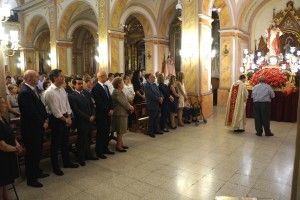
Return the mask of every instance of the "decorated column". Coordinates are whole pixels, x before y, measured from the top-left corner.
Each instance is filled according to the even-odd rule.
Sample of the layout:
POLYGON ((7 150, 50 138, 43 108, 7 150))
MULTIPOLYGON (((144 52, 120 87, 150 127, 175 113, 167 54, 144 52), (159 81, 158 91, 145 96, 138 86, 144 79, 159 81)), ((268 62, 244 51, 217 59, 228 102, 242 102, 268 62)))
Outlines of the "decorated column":
POLYGON ((24 66, 20 66, 22 67, 21 72, 22 73, 28 69, 38 70, 38 66, 36 66, 36 60, 35 55, 36 57, 35 50, 35 49, 31 47, 24 47, 20 49, 20 59, 22 59, 24 63, 24 66))
POLYGON ((51 69, 55 69, 59 67, 60 68, 58 65, 57 48, 57 35, 58 37, 57 30, 58 30, 57 25, 57 17, 58 19, 57 12, 57 4, 56 0, 52 0, 54 1, 49 2, 49 11, 50 27, 50 63, 51 69))
POLYGON ((198 81, 200 85, 199 87, 199 91, 202 109, 204 114, 204 116, 210 116, 213 112, 213 96, 211 82, 211 54, 212 48, 211 50, 212 41, 211 36, 212 38, 211 28, 212 18, 209 16, 201 14, 199 14, 199 52, 199 69, 198 69, 200 74, 197 76, 199 77, 198 81))
POLYGON ((124 63, 124 37, 125 33, 120 31, 111 31, 113 30, 109 31, 110 43, 110 54, 111 72, 114 73, 118 72, 123 73, 124 73, 125 68, 124 63))
MULTIPOLYGON (((145 39, 145 67, 147 72, 150 73, 155 73, 155 68, 154 66, 156 61, 153 60, 157 57, 157 46, 154 38, 152 37, 148 37, 146 38, 145 39)), ((157 68, 157 65, 156 66, 157 68)))
POLYGON ((73 68, 72 63, 72 44, 74 44, 70 41, 57 41, 56 46, 57 44, 58 62, 59 67, 66 75, 70 75, 73 73, 72 68, 73 68))
POLYGON ((199 9, 198 0, 191 0, 189 1, 183 1, 182 20, 182 35, 181 48, 182 66, 182 70, 185 75, 185 84, 188 94, 196 96, 200 100, 201 104, 204 114, 206 117, 212 114, 212 94, 210 86, 210 69, 211 61, 210 57, 211 53, 211 18, 208 16, 202 14, 198 15, 199 9))
POLYGON ((248 45, 246 41, 248 41, 248 36, 239 30, 234 29, 229 30, 221 30, 220 33, 220 83, 218 91, 218 105, 226 106, 229 93, 230 88, 232 84, 239 78, 242 58, 242 53, 244 48, 248 48, 248 45))
POLYGON ((158 69, 157 71, 164 73, 165 67, 165 61, 167 58, 169 51, 169 40, 162 38, 160 40, 159 38, 157 42, 158 44, 158 69))
POLYGON ((99 38, 98 36, 99 41, 99 45, 98 49, 99 53, 99 68, 108 71, 106 72, 111 71, 109 64, 109 56, 108 51, 109 53, 108 42, 108 26, 109 6, 109 1, 104 0, 100 0, 98 1, 99 17, 99 31, 98 29, 99 38))

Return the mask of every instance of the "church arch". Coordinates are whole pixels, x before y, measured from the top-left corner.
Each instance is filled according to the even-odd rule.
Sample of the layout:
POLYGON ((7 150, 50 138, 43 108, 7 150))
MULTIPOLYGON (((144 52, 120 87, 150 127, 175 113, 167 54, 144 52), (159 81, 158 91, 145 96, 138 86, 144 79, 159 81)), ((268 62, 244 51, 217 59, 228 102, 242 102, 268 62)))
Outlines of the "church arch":
POLYGON ((90 23, 97 24, 98 27, 98 22, 97 20, 96 13, 93 7, 89 2, 81 0, 80 0, 72 2, 72 3, 64 10, 59 23, 58 30, 58 39, 63 40, 67 39, 69 32, 70 27, 75 23, 77 24, 74 25, 79 25, 78 21, 77 23, 75 22, 82 19, 86 19, 86 21, 90 21, 90 23))
POLYGON ((141 23, 144 29, 145 35, 157 35, 157 28, 156 23, 152 14, 141 5, 134 5, 129 7, 122 13, 119 23, 120 25, 124 25, 125 24, 127 19, 131 16, 135 16, 141 23))
POLYGON ((47 22, 47 21, 44 16, 40 15, 34 15, 30 21, 30 22, 25 30, 25 36, 24 43, 26 47, 31 47, 33 46, 33 42, 36 38, 39 33, 46 29, 50 30, 49 29, 49 26, 47 22))

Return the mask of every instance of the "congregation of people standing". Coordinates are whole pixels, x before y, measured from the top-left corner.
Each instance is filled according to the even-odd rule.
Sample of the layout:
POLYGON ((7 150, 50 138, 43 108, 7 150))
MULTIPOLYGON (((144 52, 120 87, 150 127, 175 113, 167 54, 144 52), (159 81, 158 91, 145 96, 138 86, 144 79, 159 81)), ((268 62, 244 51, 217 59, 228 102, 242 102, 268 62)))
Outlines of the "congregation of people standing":
POLYGON ((87 75, 70 77, 66 77, 60 69, 54 69, 48 75, 40 74, 33 70, 27 70, 22 77, 16 77, 16 80, 23 80, 18 85, 14 84, 11 77, 7 76, 7 100, 2 104, 3 110, 10 112, 9 121, 1 118, 0 123, 3 132, 0 138, 0 160, 3 153, 5 160, 10 156, 11 161, 5 170, 11 170, 6 179, 0 179, 2 190, 2 195, 6 195, 5 185, 12 182, 18 175, 15 160, 21 152, 25 157, 25 173, 27 180, 27 185, 33 187, 43 187, 42 179, 49 176, 40 166, 40 161, 43 155, 43 143, 50 138, 50 157, 53 173, 58 176, 64 176, 63 168, 76 168, 87 165, 87 160, 107 159, 107 155, 112 155, 116 153, 110 149, 109 142, 113 137, 116 141, 115 151, 125 153, 129 147, 122 137, 137 119, 137 112, 135 105, 145 106, 149 117, 148 136, 153 137, 164 132, 169 132, 169 128, 174 128, 181 123, 180 118, 176 124, 175 113, 177 114, 179 106, 179 98, 185 98, 185 91, 182 79, 180 85, 173 74, 169 76, 167 83, 163 74, 159 73, 153 74, 140 70, 123 74, 109 74, 109 78, 105 71, 100 70, 95 77, 87 75), (20 131, 25 152, 13 136, 9 124, 20 117, 21 127, 20 131), (77 138, 74 152, 75 158, 69 154, 70 150, 69 138, 70 133, 76 129, 77 138), (97 130, 94 152, 91 147, 93 138, 92 133, 95 126, 97 130), (62 158, 62 167, 59 162, 59 153, 62 158), (50 136, 45 133, 50 131, 50 136))

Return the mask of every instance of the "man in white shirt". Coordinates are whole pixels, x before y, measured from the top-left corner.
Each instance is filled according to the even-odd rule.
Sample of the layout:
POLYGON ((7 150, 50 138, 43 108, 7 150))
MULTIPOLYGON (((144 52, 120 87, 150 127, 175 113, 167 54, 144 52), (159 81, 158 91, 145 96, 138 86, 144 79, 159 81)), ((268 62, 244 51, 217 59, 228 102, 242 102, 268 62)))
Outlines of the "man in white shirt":
POLYGON ((72 112, 69 103, 66 91, 63 87, 64 81, 64 76, 61 70, 55 69, 50 72, 49 77, 52 83, 50 87, 45 91, 45 103, 50 113, 49 124, 52 130, 51 137, 51 159, 53 171, 56 175, 60 176, 64 175, 59 166, 58 161, 58 153, 59 149, 61 149, 64 168, 76 168, 79 166, 71 162, 70 160, 68 148, 69 146, 68 142, 69 140, 69 128, 72 124, 71 115, 72 112))
POLYGON ((109 90, 109 92, 111 95, 114 89, 113 84, 112 86, 112 82, 114 78, 114 74, 113 73, 109 73, 108 76, 108 80, 103 84, 107 85, 107 86, 109 90))

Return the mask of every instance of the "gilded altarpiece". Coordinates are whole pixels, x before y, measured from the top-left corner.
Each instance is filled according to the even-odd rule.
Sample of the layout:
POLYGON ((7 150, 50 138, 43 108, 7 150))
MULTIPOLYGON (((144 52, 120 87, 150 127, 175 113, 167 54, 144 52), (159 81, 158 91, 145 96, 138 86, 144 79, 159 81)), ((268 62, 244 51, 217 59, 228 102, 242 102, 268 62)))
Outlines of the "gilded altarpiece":
MULTIPOLYGON (((293 0, 286 3, 286 8, 278 12, 277 14, 275 10, 274 9, 273 17, 273 21, 283 33, 280 37, 280 48, 282 53, 284 54, 288 52, 290 47, 295 47, 300 50, 300 9, 295 9, 293 0)), ((269 51, 268 50, 265 37, 261 36, 261 37, 258 44, 258 51, 260 51, 264 54, 265 54, 269 51)))

